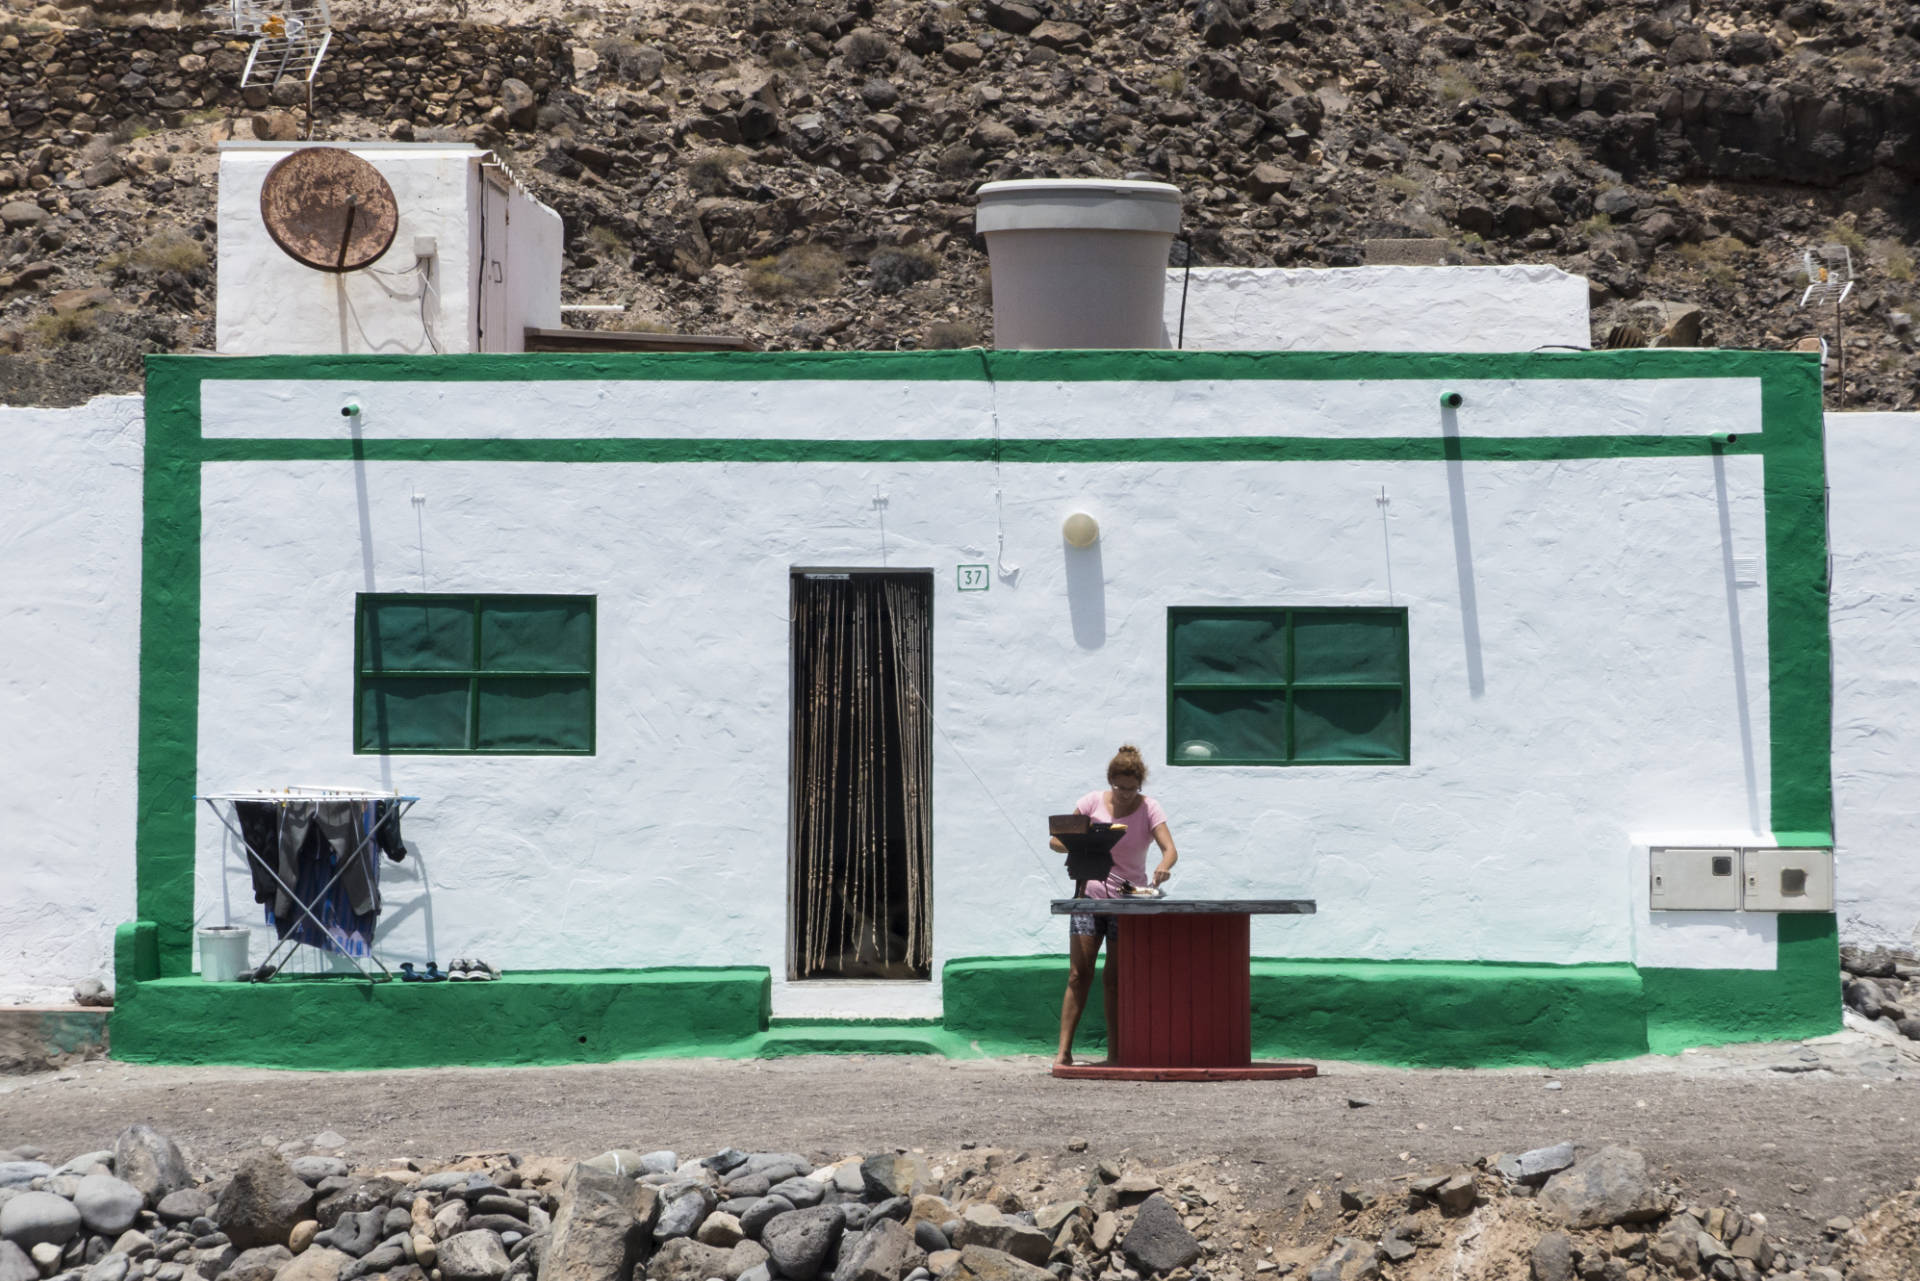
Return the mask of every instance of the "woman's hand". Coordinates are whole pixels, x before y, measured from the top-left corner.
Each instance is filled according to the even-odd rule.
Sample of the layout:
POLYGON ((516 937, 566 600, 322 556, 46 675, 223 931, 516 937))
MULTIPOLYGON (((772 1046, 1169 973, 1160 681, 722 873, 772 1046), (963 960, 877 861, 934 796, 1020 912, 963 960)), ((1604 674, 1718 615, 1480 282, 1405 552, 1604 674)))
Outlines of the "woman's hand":
POLYGON ((1173 862, 1164 860, 1155 868, 1152 874, 1152 885, 1157 887, 1165 883, 1170 877, 1173 862))

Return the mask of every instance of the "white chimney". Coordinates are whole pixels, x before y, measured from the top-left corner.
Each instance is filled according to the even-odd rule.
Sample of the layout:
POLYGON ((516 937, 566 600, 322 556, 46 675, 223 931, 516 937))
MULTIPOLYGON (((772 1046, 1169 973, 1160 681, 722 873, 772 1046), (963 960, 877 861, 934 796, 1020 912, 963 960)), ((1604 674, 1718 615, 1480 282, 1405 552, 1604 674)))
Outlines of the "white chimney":
POLYGON ((995 347, 1004 349, 1165 348, 1162 314, 1169 249, 1180 224, 1181 198, 1177 187, 1157 182, 1089 180, 1023 180, 986 183, 981 189, 975 228, 986 238, 992 271, 995 347))

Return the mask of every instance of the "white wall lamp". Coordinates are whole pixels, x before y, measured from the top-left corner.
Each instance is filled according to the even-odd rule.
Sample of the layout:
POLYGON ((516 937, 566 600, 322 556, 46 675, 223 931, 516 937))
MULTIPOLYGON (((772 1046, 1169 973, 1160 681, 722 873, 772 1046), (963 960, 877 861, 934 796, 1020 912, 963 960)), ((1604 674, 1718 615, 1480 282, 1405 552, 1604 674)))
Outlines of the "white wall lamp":
POLYGON ((1076 511, 1068 516, 1063 523, 1062 530, 1064 539, 1070 546, 1081 549, 1089 548, 1098 541, 1100 534, 1099 525, 1095 518, 1086 512, 1076 511))

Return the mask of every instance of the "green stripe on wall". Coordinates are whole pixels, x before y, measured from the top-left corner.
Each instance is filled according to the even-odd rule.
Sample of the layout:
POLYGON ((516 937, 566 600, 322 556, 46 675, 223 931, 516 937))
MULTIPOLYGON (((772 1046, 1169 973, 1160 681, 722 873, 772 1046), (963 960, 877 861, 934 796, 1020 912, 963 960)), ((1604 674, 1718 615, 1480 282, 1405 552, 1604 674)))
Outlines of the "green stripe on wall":
MULTIPOLYGON (((136 913, 157 927, 157 956, 160 975, 184 975, 191 971, 194 868, 194 796, 197 772, 201 514, 199 382, 202 369, 216 361, 148 359, 143 495, 144 511, 141 582, 140 677, 136 816, 136 913)), ((118 983, 129 984, 137 975, 117 972, 118 983)))
POLYGON ((872 381, 1143 382, 1271 380, 1304 382, 1394 380, 1755 378, 1780 362, 1819 363, 1817 354, 1665 349, 1582 352, 1553 351, 1479 354, 1168 351, 969 351, 879 352, 672 353, 398 356, 147 357, 149 371, 167 363, 196 363, 207 380, 442 381, 872 381))
POLYGON ((339 461, 601 463, 700 463, 991 462, 1023 464, 1058 463, 1272 461, 1297 462, 1412 461, 1557 461, 1759 453, 1755 437, 1720 448, 1704 438, 1683 436, 1435 437, 1417 438, 1242 437, 1082 439, 929 440, 619 439, 292 439, 219 438, 206 441, 200 451, 204 461, 339 461))

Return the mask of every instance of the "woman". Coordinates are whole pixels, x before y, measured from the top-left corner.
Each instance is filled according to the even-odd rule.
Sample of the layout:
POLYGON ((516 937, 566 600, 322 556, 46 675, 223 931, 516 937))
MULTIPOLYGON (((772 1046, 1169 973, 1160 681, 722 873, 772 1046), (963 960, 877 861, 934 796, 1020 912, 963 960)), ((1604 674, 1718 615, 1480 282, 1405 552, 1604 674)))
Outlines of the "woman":
MULTIPOLYGON (((1106 881, 1088 884, 1087 898, 1120 897, 1124 884, 1160 886, 1167 880, 1179 856, 1160 804, 1140 792, 1147 776, 1147 765, 1135 745, 1122 745, 1107 766, 1108 790, 1087 793, 1074 808, 1093 821, 1125 823, 1126 832, 1112 850, 1113 869, 1106 881), (1146 859, 1149 842, 1156 844, 1162 857, 1149 878, 1146 859)), ((1075 913, 1070 918, 1070 971, 1063 1003, 1057 1064, 1070 1065, 1072 1040, 1090 991, 1097 957, 1103 938, 1109 943, 1102 985, 1110 1048, 1116 1044, 1114 1026, 1118 987, 1115 917, 1075 913)), ((1064 853, 1065 847, 1055 838, 1053 848, 1064 853)))

